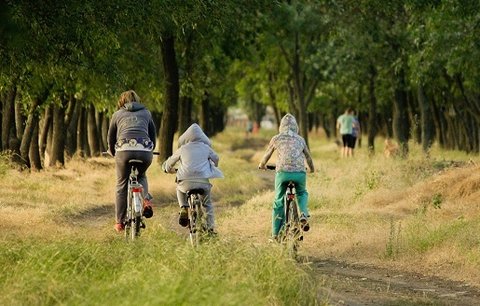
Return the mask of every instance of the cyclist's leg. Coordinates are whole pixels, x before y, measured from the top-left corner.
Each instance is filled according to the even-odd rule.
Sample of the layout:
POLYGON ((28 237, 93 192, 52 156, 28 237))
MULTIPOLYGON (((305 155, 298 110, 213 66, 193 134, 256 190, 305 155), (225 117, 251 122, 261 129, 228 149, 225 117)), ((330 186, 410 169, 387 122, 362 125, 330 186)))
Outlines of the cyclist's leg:
POLYGON ((186 192, 191 188, 189 183, 185 181, 181 181, 177 183, 177 198, 179 205, 181 209, 179 213, 179 224, 185 228, 188 224, 188 215, 187 206, 188 208, 187 196, 186 192))
POLYGON ((277 236, 283 224, 285 218, 284 213, 284 197, 286 190, 286 185, 288 181, 288 173, 284 172, 277 172, 275 178, 275 197, 273 205, 272 216, 272 236, 277 236))
POLYGON ((296 186, 296 195, 300 211, 305 217, 309 217, 308 204, 308 193, 306 189, 306 173, 304 172, 294 172, 296 173, 291 173, 292 181, 294 181, 296 186))
POLYGON ((116 183, 115 197, 115 201, 116 223, 123 223, 125 219, 127 203, 127 192, 129 172, 130 170, 128 166, 129 154, 125 151, 117 151, 115 156, 116 170, 116 174, 117 178, 116 183))
POLYGON ((138 159, 143 161, 143 163, 139 165, 137 169, 139 173, 138 174, 137 178, 139 183, 143 186, 144 192, 145 197, 148 198, 147 195, 149 195, 148 190, 148 182, 146 174, 146 172, 148 168, 151 164, 153 159, 153 155, 152 152, 148 151, 131 151, 134 159, 138 159))
POLYGON ((214 230, 215 226, 214 208, 211 199, 211 184, 201 184, 196 188, 201 188, 205 191, 203 197, 203 205, 205 209, 207 216, 207 225, 208 229, 213 230, 214 230))

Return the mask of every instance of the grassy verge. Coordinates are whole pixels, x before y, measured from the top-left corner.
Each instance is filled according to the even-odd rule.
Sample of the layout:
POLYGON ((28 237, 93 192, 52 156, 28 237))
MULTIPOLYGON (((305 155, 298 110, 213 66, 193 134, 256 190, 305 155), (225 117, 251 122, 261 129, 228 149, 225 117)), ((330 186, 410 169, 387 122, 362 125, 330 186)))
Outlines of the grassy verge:
POLYGON ((301 269, 291 260, 286 257, 274 246, 255 247, 240 242, 219 240, 209 242, 196 251, 176 235, 157 228, 137 242, 128 244, 118 237, 100 242, 92 240, 71 238, 57 239, 49 242, 34 240, 11 241, 0 248, 0 305, 48 305, 55 304, 78 305, 129 305, 133 304, 148 305, 185 305, 189 304, 202 305, 311 305, 315 303, 316 295, 315 285, 306 272, 301 269))

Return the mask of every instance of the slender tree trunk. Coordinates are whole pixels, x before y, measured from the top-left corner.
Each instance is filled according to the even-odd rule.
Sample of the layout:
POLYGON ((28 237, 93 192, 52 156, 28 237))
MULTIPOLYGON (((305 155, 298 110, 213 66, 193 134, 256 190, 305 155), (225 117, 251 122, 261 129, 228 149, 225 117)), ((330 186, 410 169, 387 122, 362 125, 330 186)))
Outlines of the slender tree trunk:
POLYGON ((103 135, 102 130, 103 126, 104 114, 102 111, 97 111, 95 115, 96 121, 96 128, 97 126, 99 148, 100 152, 102 152, 106 151, 107 144, 106 143, 106 139, 103 139, 103 135))
POLYGON ((23 114, 22 103, 15 103, 15 119, 16 131, 16 135, 15 135, 18 140, 21 140, 24 132, 24 124, 26 121, 27 117, 23 114))
POLYGON ((17 86, 12 86, 7 92, 5 98, 2 111, 1 146, 3 150, 11 149, 10 144, 10 136, 12 133, 12 128, 14 128, 13 120, 15 115, 15 100, 17 92, 17 86))
POLYGON ((71 118, 68 123, 66 127, 67 131, 66 132, 66 143, 65 147, 66 151, 66 154, 70 157, 74 155, 76 151, 77 133, 77 127, 82 106, 80 101, 76 101, 74 109, 71 118))
POLYGON ((432 144, 434 139, 435 133, 435 128, 433 118, 433 113, 431 105, 427 98, 424 86, 420 85, 418 88, 418 99, 420 108, 421 118, 421 135, 422 147, 424 154, 428 156, 432 144))
POLYGON ((89 156, 89 152, 87 136, 87 110, 85 107, 81 107, 79 114, 76 139, 77 146, 76 150, 78 155, 81 157, 87 157, 89 156))
POLYGON ((441 148, 445 148, 446 144, 446 140, 445 135, 446 135, 445 130, 446 130, 444 121, 443 116, 436 104, 434 96, 432 96, 431 103, 436 131, 436 135, 438 135, 438 141, 441 148))
POLYGON ((22 160, 22 164, 28 168, 30 168, 31 163, 29 157, 29 152, 33 135, 33 132, 38 120, 37 108, 40 104, 40 98, 35 98, 32 103, 27 119, 26 124, 24 130, 23 137, 21 137, 20 151, 20 155, 22 160))
POLYGON ((34 128, 29 151, 29 157, 31 164, 31 170, 35 170, 38 171, 42 169, 42 165, 41 161, 39 143, 39 124, 38 120, 35 121, 37 121, 34 128))
POLYGON ((204 132, 209 136, 211 135, 211 131, 210 112, 210 100, 209 93, 205 91, 203 98, 201 102, 201 107, 199 120, 199 124, 204 132))
POLYGON ((43 124, 40 135, 40 153, 43 158, 45 158, 45 153, 47 146, 47 142, 48 138, 49 130, 53 121, 53 103, 45 108, 43 123, 43 124))
MULTIPOLYGON (((188 89, 184 96, 181 97, 179 101, 178 118, 178 131, 180 135, 193 123, 192 118, 193 104, 192 91, 188 89)), ((189 31, 186 39, 184 56, 185 60, 185 64, 184 77, 187 82, 191 81, 192 76, 193 72, 194 58, 193 44, 194 36, 193 31, 189 31)))
POLYGON ((165 75, 164 79, 165 89, 165 101, 159 134, 158 149, 159 147, 159 162, 161 163, 169 157, 173 152, 173 139, 176 129, 176 125, 178 121, 179 85, 179 74, 174 45, 174 36, 169 34, 162 37, 161 44, 161 48, 163 68, 165 75))
POLYGON ((374 154, 375 150, 375 146, 374 142, 377 132, 377 102, 376 97, 375 88, 377 72, 376 68, 372 65, 370 68, 370 73, 368 89, 369 95, 369 102, 368 125, 368 148, 369 154, 374 154))
POLYGON ((53 125, 52 144, 52 148, 49 163, 50 167, 60 166, 64 166, 65 162, 64 154, 65 142, 65 112, 66 102, 62 96, 62 103, 54 106, 53 113, 53 125))
POLYGON ((99 134, 97 129, 96 120, 96 111, 94 106, 90 105, 88 109, 87 120, 87 127, 88 143, 90 150, 91 157, 92 156, 99 156, 100 154, 99 134))
POLYGON ((188 96, 184 96, 180 98, 179 111, 179 126, 178 130, 179 134, 181 134, 193 123, 192 118, 192 113, 193 99, 188 96))
POLYGON ((402 157, 405 158, 407 157, 409 149, 408 150, 409 129, 408 114, 407 93, 405 89, 405 78, 404 73, 402 70, 398 76, 397 84, 395 90, 394 108, 393 127, 394 134, 399 143, 402 157))

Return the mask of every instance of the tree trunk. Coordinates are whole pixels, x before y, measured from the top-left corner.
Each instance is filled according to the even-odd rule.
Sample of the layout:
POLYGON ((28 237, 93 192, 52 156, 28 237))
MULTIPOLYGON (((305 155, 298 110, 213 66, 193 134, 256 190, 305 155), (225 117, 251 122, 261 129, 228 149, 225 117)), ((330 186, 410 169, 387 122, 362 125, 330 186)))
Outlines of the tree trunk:
POLYGON ((67 103, 62 96, 62 102, 60 105, 56 104, 53 110, 53 123, 52 146, 49 164, 50 167, 60 166, 64 166, 65 162, 64 154, 65 142, 65 108, 67 103))
POLYGON ((368 150, 369 154, 374 154, 375 150, 375 146, 374 142, 377 132, 377 103, 375 90, 376 90, 375 86, 376 82, 375 82, 377 74, 376 68, 372 65, 370 68, 369 83, 368 87, 369 95, 369 102, 368 125, 368 150))
POLYGON ((94 106, 90 105, 88 109, 87 118, 87 128, 88 144, 90 151, 90 155, 93 156, 99 156, 100 154, 99 134, 97 129, 96 120, 96 111, 94 106))
MULTIPOLYGON (((51 124, 53 121, 53 103, 45 108, 45 110, 42 129, 40 133, 40 154, 44 159, 45 157, 45 152, 47 147, 47 143, 49 131, 50 127, 51 129, 51 124)), ((50 151, 49 154, 51 153, 50 151)))
POLYGON ((162 37, 161 44, 161 48, 163 68, 165 75, 164 79, 165 89, 165 101, 159 134, 158 149, 159 147, 159 162, 161 163, 169 157, 173 152, 173 140, 176 129, 176 125, 178 121, 179 86, 179 74, 174 45, 174 36, 169 34, 162 37))
POLYGON ((37 121, 34 128, 29 151, 29 157, 31 164, 31 170, 35 170, 38 171, 42 169, 41 157, 40 157, 39 136, 39 124, 38 120, 35 121, 37 121))
POLYGON ((89 151, 87 137, 87 110, 85 107, 81 107, 77 124, 76 137, 76 151, 79 157, 88 157, 89 155, 89 151))
POLYGON ((77 133, 77 127, 82 107, 81 102, 77 101, 76 101, 74 109, 71 118, 68 123, 66 127, 67 131, 66 132, 66 145, 65 143, 66 154, 70 157, 74 155, 76 151, 77 133))
MULTIPOLYGON (((180 135, 193 123, 192 118, 193 105, 192 90, 187 90, 184 96, 181 97, 179 101, 178 118, 178 131, 180 135)), ((193 72, 194 58, 194 54, 192 46, 193 45, 194 35, 193 31, 189 31, 186 38, 185 43, 185 48, 184 55, 185 61, 184 74, 183 78, 184 78, 186 82, 191 82, 193 72)))
POLYGON ((22 103, 15 103, 15 114, 16 138, 21 141, 24 131, 24 124, 26 121, 27 117, 23 114, 22 103))
MULTIPOLYGON (((4 102, 2 112, 1 145, 3 150, 11 149, 10 144, 10 137, 15 126, 13 123, 12 125, 15 114, 15 99, 17 91, 17 86, 12 86, 7 92, 4 102)), ((12 133, 15 134, 15 132, 12 133)))
POLYGON ((179 134, 181 134, 193 123, 192 118, 192 113, 193 99, 188 96, 184 96, 180 98, 179 111, 179 115, 178 130, 179 134))
POLYGON ((420 108, 421 120, 421 136, 422 148, 425 155, 429 156, 429 152, 435 136, 435 128, 433 118, 433 113, 430 102, 429 102, 425 93, 425 89, 423 85, 418 86, 418 100, 420 108))
POLYGON ((205 92, 205 93, 201 102, 201 107, 199 119, 199 124, 207 136, 210 136, 211 132, 210 111, 210 100, 208 92, 205 92))
POLYGON ((395 92, 393 120, 393 128, 394 134, 400 146, 401 155, 405 159, 408 155, 408 148, 409 130, 408 113, 407 94, 405 84, 405 78, 403 69, 398 76, 395 92))
POLYGON ((37 123, 38 119, 37 108, 40 104, 40 98, 35 98, 32 103, 27 119, 26 124, 24 130, 23 137, 21 137, 20 150, 20 155, 22 160, 21 162, 23 166, 30 168, 29 149, 30 151, 31 141, 33 136, 33 132, 37 123))
POLYGON ((107 139, 105 138, 104 140, 102 131, 104 118, 105 117, 103 112, 97 111, 95 115, 96 120, 96 124, 98 135, 99 151, 101 152, 105 152, 107 147, 107 143, 106 145, 107 139))

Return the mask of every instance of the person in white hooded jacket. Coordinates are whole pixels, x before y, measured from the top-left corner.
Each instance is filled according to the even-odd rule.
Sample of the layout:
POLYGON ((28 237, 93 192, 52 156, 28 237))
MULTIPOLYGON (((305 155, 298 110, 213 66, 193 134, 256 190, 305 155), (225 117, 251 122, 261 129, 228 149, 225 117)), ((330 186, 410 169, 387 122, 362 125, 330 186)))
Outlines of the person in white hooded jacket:
POLYGON ((193 189, 203 189, 205 200, 204 206, 207 213, 207 226, 210 231, 214 233, 215 222, 213 205, 211 199, 211 185, 209 179, 216 178, 223 178, 223 174, 218 168, 219 157, 211 147, 211 142, 202 130, 198 124, 194 123, 179 137, 178 144, 178 149, 163 163, 162 167, 165 172, 175 173, 175 164, 180 163, 176 172, 177 192, 177 196, 180 207, 179 225, 188 226, 188 216, 187 209, 188 205, 186 191, 193 189))

